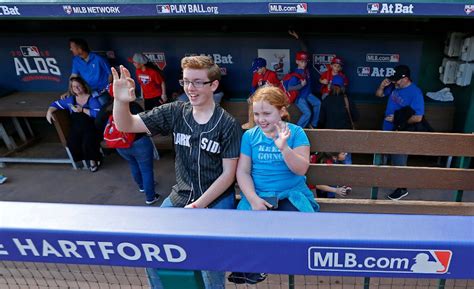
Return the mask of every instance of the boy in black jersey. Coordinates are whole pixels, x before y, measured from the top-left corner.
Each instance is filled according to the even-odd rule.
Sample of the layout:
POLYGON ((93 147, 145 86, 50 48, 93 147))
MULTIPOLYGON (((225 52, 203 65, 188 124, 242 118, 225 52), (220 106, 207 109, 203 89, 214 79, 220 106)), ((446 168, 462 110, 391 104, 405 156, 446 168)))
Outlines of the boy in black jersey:
MULTIPOLYGON (((121 77, 113 68, 115 99, 113 113, 117 128, 125 132, 146 132, 153 135, 173 133, 176 156, 175 167, 177 184, 173 186, 170 196, 164 200, 162 207, 210 208, 232 209, 234 205, 234 185, 237 162, 240 151, 241 130, 236 120, 223 109, 214 102, 213 93, 218 87, 220 79, 220 68, 207 56, 191 56, 182 59, 183 78, 180 82, 189 98, 189 102, 174 102, 157 107, 148 112, 137 115, 131 115, 128 104, 135 99, 135 84, 128 70, 121 66, 121 77)), ((211 284, 206 284, 206 288, 216 286, 223 289, 224 279, 223 273, 213 271, 209 275, 203 272, 205 283, 211 279, 211 284)), ((160 288, 159 284, 151 284, 156 288, 160 288)), ((147 271, 150 275, 154 273, 151 269, 147 271)))

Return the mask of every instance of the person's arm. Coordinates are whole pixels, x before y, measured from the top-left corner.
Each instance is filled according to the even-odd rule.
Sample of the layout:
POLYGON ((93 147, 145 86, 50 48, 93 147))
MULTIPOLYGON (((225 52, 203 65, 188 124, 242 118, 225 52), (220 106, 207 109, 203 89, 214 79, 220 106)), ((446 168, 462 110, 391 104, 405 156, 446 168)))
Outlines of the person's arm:
POLYGON ((324 85, 326 85, 329 83, 328 76, 328 75, 330 72, 329 68, 327 71, 322 74, 319 80, 320 83, 324 85))
MULTIPOLYGON (((309 167, 309 161, 310 149, 309 145, 303 145, 292 148, 289 147, 287 141, 291 134, 290 128, 288 127, 287 123, 281 121, 276 125, 278 133, 278 138, 275 134, 274 138, 274 142, 282 154, 286 164, 292 172, 298 175, 305 175, 309 167)), ((303 137, 302 136, 296 135, 295 138, 303 137)), ((303 132, 297 132, 297 134, 305 132, 301 130, 303 132)), ((306 134, 305 136, 307 141, 306 134)))
POLYGON ((267 210, 267 208, 271 208, 272 206, 264 200, 257 195, 255 189, 253 180, 251 174, 251 158, 245 154, 241 153, 238 164, 237 169, 237 181, 242 192, 250 204, 253 210, 267 210))
POLYGON ((59 110, 56 107, 50 106, 47 111, 46 118, 49 123, 52 124, 52 121, 56 121, 55 120, 53 115, 54 111, 59 110))
POLYGON ((410 124, 417 123, 422 121, 425 110, 424 109, 424 101, 422 91, 418 89, 415 91, 416 95, 413 100, 413 101, 410 105, 416 113, 407 120, 408 124, 410 124))
POLYGON ((299 41, 301 48, 301 50, 306 52, 308 51, 308 47, 305 41, 298 35, 296 31, 292 30, 290 30, 287 32, 297 40, 299 41))
POLYGON ((391 84, 390 79, 389 81, 386 77, 381 83, 374 94, 378 97, 383 97, 385 96, 384 92, 385 88, 391 84))
POLYGON ((338 195, 343 197, 347 196, 347 187, 333 187, 326 185, 316 185, 316 187, 317 189, 322 191, 334 193, 338 195))
POLYGON ((140 116, 131 114, 129 107, 129 103, 135 100, 135 81, 131 78, 130 73, 122 64, 120 67, 120 77, 116 69, 112 68, 113 81, 114 99, 113 115, 117 128, 121 131, 125 132, 144 133, 148 133, 148 130, 140 116))
POLYGON ((224 192, 234 183, 235 179, 237 163, 238 159, 222 159, 223 172, 221 174, 204 193, 199 199, 185 207, 189 208, 205 208, 216 199, 224 192))
POLYGON ((96 118, 101 108, 101 106, 99 102, 96 98, 92 98, 92 96, 89 100, 87 107, 82 107, 81 113, 82 112, 89 116, 93 118, 96 118))
POLYGON ((166 90, 166 85, 164 79, 161 84, 161 88, 162 92, 161 98, 164 104, 165 103, 166 103, 168 99, 167 97, 166 90))
POLYGON ((422 121, 423 115, 414 115, 410 117, 407 121, 408 125, 409 124, 417 123, 422 121))

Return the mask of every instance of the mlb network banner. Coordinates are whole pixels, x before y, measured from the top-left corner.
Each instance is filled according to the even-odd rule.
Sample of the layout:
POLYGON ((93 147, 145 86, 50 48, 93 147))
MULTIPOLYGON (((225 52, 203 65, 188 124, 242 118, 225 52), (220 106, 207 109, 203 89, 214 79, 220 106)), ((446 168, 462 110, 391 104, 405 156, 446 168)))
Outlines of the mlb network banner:
POLYGON ((466 17, 474 15, 474 5, 459 3, 424 3, 396 2, 362 2, 358 3, 350 2, 302 2, 298 3, 286 2, 248 2, 240 3, 236 2, 222 3, 217 2, 197 3, 193 2, 185 3, 175 3, 171 1, 158 4, 52 4, 10 4, 0 5, 0 18, 37 17, 66 17, 73 18, 101 16, 99 17, 108 17, 167 16, 204 15, 256 15, 279 14, 320 15, 339 15, 343 16, 364 15, 374 16, 378 15, 403 16, 462 16, 466 17))

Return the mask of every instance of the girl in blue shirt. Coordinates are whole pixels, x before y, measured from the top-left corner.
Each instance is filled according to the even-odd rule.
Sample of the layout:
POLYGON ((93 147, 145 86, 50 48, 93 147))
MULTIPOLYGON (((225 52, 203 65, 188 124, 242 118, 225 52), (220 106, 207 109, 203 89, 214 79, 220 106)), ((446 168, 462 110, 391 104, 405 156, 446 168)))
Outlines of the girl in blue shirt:
POLYGON ((309 167, 309 158, 310 152, 309 141, 302 128, 296 125, 285 122, 289 117, 287 109, 288 104, 287 97, 281 89, 274 87, 265 87, 257 90, 252 99, 254 118, 256 126, 244 133, 241 145, 241 152, 237 169, 237 179, 244 196, 237 209, 267 210, 272 208, 271 204, 263 199, 267 197, 277 197, 279 210, 295 210, 307 212, 319 211, 319 205, 315 202, 312 192, 307 188, 305 174, 309 167))
MULTIPOLYGON (((254 119, 256 126, 244 133, 241 145, 241 151, 236 174, 238 183, 243 193, 242 199, 237 208, 241 210, 269 210, 314 212, 319 211, 319 205, 315 202, 313 194, 307 187, 305 174, 309 167, 310 145, 307 137, 302 128, 296 125, 286 122, 289 117, 287 109, 288 101, 286 94, 279 87, 263 87, 258 89, 252 97, 252 104, 254 119)), ((266 273, 252 273, 234 272, 229 275, 228 281, 239 284, 245 283, 254 284, 266 279, 266 273)))

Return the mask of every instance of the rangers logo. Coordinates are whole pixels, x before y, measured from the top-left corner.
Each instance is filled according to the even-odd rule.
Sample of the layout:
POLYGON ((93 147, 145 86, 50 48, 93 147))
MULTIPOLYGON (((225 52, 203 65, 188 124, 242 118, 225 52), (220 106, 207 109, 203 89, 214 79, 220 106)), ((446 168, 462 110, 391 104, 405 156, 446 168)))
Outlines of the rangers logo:
POLYGON ((308 250, 308 266, 310 270, 317 271, 334 271, 357 272, 396 273, 446 274, 448 272, 453 253, 449 250, 423 249, 365 248, 325 247, 310 247, 308 250))
POLYGON ((63 5, 63 8, 64 12, 68 14, 69 16, 73 11, 72 6, 68 5, 63 5))
POLYGON ((328 70, 328 66, 331 62, 331 60, 337 55, 333 54, 313 54, 313 68, 320 74, 322 74, 328 70))
POLYGON ((464 10, 467 15, 470 15, 470 13, 474 12, 474 5, 465 5, 465 6, 464 10))
POLYGON ((367 12, 370 14, 375 14, 379 12, 380 8, 380 4, 378 3, 368 3, 367 6, 367 12))
POLYGON ((167 5, 156 5, 157 13, 162 14, 167 14, 171 13, 170 5, 169 4, 167 5))
POLYGON ((156 65, 162 70, 166 67, 166 61, 165 54, 162 52, 143 52, 144 55, 148 58, 150 62, 154 63, 156 65))

